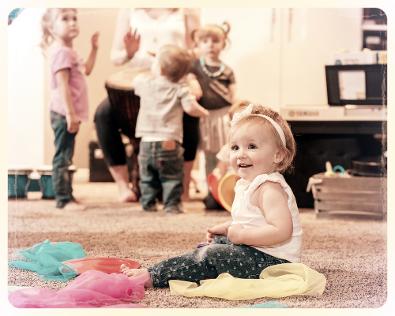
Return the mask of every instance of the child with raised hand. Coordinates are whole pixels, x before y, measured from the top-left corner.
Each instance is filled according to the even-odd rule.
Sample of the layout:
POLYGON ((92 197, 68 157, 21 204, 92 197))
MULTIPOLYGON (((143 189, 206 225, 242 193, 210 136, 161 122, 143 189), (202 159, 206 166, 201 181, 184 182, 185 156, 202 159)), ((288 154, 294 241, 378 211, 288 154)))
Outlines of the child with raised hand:
POLYGON ((147 276, 146 286, 167 287, 169 280, 183 280, 195 282, 216 277, 221 273, 227 272, 236 277, 253 279, 258 278, 262 270, 269 266, 283 263, 300 261, 302 232, 297 205, 293 193, 281 174, 290 167, 295 154, 295 142, 289 127, 285 120, 276 111, 257 105, 249 105, 246 109, 234 115, 230 131, 231 165, 240 177, 235 188, 236 193, 231 212, 232 220, 209 228, 207 232, 207 244, 183 255, 165 260, 147 269, 136 269, 120 268, 124 273, 132 277, 143 273, 147 276))
POLYGON ((209 112, 198 104, 187 79, 190 68, 192 57, 187 50, 174 45, 166 45, 161 48, 152 67, 152 73, 139 75, 133 80, 134 93, 140 97, 140 108, 137 120, 136 131, 136 137, 141 137, 140 149, 138 157, 140 176, 141 203, 144 211, 157 211, 156 201, 158 193, 163 189, 163 197, 164 211, 169 214, 183 213, 181 202, 181 197, 183 190, 183 150, 182 146, 183 136, 182 120, 184 111, 193 116, 207 116, 209 112))
POLYGON ((72 193, 72 184, 68 169, 71 164, 74 151, 75 140, 81 121, 88 121, 88 103, 87 88, 83 72, 88 76, 91 72, 95 63, 98 46, 98 33, 93 34, 91 40, 91 50, 86 63, 82 61, 73 47, 73 41, 79 34, 79 28, 77 14, 77 10, 72 8, 51 8, 46 11, 42 18, 42 25, 43 37, 41 45, 49 59, 50 71, 50 87, 51 91, 50 110, 51 126, 54 132, 55 153, 53 159, 53 171, 52 176, 57 208, 69 210, 83 210, 84 206, 77 203, 72 193))
POLYGON ((185 171, 186 174, 184 187, 186 188, 183 199, 188 200, 189 175, 192 167, 198 145, 198 142, 194 141, 199 138, 199 147, 204 153, 206 165, 206 176, 214 169, 217 163, 216 155, 223 145, 227 142, 228 120, 227 114, 230 107, 235 100, 235 94, 236 86, 234 73, 232 69, 221 60, 220 56, 227 44, 230 27, 228 23, 224 22, 223 25, 209 24, 202 27, 195 32, 194 39, 196 42, 199 58, 193 61, 191 72, 196 78, 202 90, 202 95, 198 100, 201 105, 209 111, 209 115, 201 120, 184 115, 184 122, 188 127, 188 131, 184 135, 186 150, 186 158, 185 171), (196 143, 194 147, 189 145, 189 143, 196 143))

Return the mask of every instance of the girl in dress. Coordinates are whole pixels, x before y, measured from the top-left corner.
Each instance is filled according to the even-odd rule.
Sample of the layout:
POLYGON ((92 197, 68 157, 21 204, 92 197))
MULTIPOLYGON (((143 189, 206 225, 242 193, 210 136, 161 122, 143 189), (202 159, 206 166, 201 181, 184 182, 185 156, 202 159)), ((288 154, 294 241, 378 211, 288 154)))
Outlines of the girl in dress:
MULTIPOLYGON (((236 86, 234 73, 232 69, 223 63, 220 56, 227 44, 230 25, 225 22, 222 26, 212 24, 206 25, 196 31, 194 37, 197 43, 197 50, 200 56, 192 65, 192 72, 201 86, 202 94, 198 101, 205 108, 210 112, 209 116, 201 119, 199 123, 199 119, 190 117, 185 114, 184 121, 187 121, 188 133, 184 133, 184 141, 188 142, 188 139, 195 137, 192 135, 199 135, 199 126, 200 124, 200 134, 199 147, 204 151, 206 175, 211 174, 217 163, 216 155, 222 147, 227 142, 228 122, 228 112, 231 105, 235 99, 235 92, 236 86)), ((184 192, 186 192, 189 185, 188 181, 185 181, 184 192)), ((188 173, 187 169, 184 173, 188 173)))

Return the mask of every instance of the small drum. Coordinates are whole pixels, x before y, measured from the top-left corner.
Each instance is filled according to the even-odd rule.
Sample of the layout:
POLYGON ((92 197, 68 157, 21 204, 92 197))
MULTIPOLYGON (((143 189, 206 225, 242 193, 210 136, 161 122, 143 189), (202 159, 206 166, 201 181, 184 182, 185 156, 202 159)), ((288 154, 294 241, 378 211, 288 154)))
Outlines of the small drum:
POLYGON ((109 77, 105 85, 107 91, 110 104, 123 133, 130 138, 135 138, 135 131, 138 113, 140 106, 140 98, 134 94, 132 83, 133 79, 140 73, 144 71, 142 68, 134 68, 132 69, 126 69, 116 73, 109 77))
POLYGON ((53 166, 49 165, 47 166, 43 166, 39 168, 37 170, 40 175, 40 184, 42 196, 42 199, 52 199, 56 196, 55 195, 53 188, 52 179, 52 167, 53 166))
POLYGON ((26 198, 27 194, 27 190, 29 182, 29 175, 32 171, 32 169, 28 168, 11 168, 9 169, 8 170, 8 198, 26 198))
MULTIPOLYGON (((53 166, 49 165, 48 166, 44 166, 40 168, 37 170, 40 175, 40 184, 42 196, 42 199, 54 199, 55 197, 55 193, 53 188, 52 175, 52 167, 53 166)), ((69 168, 70 179, 72 180, 73 175, 76 170, 75 166, 71 165, 69 168)))
POLYGON ((28 177, 29 178, 27 188, 27 192, 41 192, 40 179, 40 174, 35 170, 31 172, 28 177))

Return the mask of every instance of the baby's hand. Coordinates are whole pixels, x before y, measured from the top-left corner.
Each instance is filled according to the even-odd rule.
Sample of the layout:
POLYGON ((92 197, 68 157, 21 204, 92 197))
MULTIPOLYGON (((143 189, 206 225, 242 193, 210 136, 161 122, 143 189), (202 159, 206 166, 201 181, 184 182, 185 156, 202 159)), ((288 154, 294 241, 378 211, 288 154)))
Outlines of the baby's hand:
POLYGON ((208 229, 206 235, 206 239, 208 243, 211 243, 215 235, 215 234, 210 231, 210 229, 208 229))
POLYGON ((98 49, 98 42, 99 36, 99 32, 95 32, 92 36, 91 39, 91 43, 92 49, 98 49))
POLYGON ((228 227, 227 237, 232 243, 237 244, 241 244, 242 242, 242 232, 244 229, 242 225, 238 224, 234 224, 228 227))

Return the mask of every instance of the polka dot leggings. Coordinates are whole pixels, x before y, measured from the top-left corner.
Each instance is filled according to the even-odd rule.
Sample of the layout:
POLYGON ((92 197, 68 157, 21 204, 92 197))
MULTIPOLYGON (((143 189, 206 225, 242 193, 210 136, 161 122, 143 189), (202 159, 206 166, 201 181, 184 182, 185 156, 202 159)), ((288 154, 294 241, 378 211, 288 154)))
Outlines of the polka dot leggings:
POLYGON ((162 261, 148 269, 151 275, 154 287, 168 287, 168 280, 182 280, 196 282, 202 280, 215 278, 220 274, 226 272, 235 277, 241 278, 258 279, 262 270, 269 266, 290 262, 286 260, 274 257, 249 246, 232 244, 225 236, 216 236, 211 244, 196 249, 192 252, 162 261))

